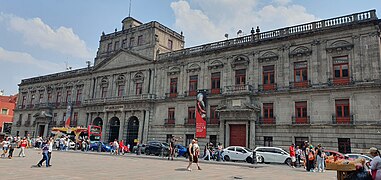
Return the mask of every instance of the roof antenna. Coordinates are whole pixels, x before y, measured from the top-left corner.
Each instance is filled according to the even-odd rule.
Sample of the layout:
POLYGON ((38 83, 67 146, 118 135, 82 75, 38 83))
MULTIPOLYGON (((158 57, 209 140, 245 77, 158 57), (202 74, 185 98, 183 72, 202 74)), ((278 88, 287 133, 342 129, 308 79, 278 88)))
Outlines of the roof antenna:
POLYGON ((129 2, 129 13, 128 17, 131 17, 131 0, 129 2))

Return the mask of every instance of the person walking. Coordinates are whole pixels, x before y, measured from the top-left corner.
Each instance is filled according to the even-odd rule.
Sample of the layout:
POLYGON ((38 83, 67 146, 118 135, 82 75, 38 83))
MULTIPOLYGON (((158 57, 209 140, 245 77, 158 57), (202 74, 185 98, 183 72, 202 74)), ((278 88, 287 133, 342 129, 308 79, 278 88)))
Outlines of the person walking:
POLYGON ((170 160, 170 157, 172 161, 175 155, 175 144, 177 140, 178 142, 178 138, 176 138, 173 134, 170 140, 170 144, 169 149, 170 152, 169 153, 168 160, 170 160))
POLYGON ((48 166, 52 166, 50 162, 51 162, 52 157, 53 143, 53 138, 51 137, 48 141, 48 157, 47 162, 48 166))
POLYGON ((189 159, 189 163, 186 170, 191 171, 191 170, 190 166, 191 168, 192 163, 196 163, 198 168, 198 170, 202 170, 201 169, 198 162, 198 156, 200 151, 199 147, 197 143, 198 139, 194 138, 190 144, 188 145, 189 159))
POLYGON ((317 163, 318 169, 317 167, 317 172, 325 172, 325 167, 324 163, 325 163, 324 159, 325 159, 324 153, 322 149, 321 144, 318 144, 316 152, 317 163))
POLYGON ((42 149, 42 159, 38 162, 37 166, 40 167, 42 167, 42 164, 45 160, 46 166, 47 167, 49 167, 49 159, 48 152, 49 148, 48 145, 48 141, 46 141, 43 145, 41 151, 42 149))
POLYGON ((300 160, 301 162, 302 150, 298 147, 300 146, 296 146, 296 165, 297 167, 301 167, 300 160))
POLYGON ((314 172, 315 165, 314 167, 315 161, 315 155, 314 148, 311 144, 308 151, 308 157, 307 155, 308 160, 307 161, 308 165, 307 167, 307 171, 314 172))
POLYGON ((381 155, 378 149, 374 147, 371 147, 369 151, 370 155, 374 157, 370 163, 370 167, 372 178, 372 180, 381 180, 381 155))
POLYGON ((116 138, 112 144, 113 153, 112 154, 118 155, 119 153, 119 145, 117 141, 117 140, 116 138))
POLYGON ((9 151, 8 154, 8 158, 11 159, 12 159, 14 150, 14 146, 11 144, 9 144, 8 147, 9 151))
POLYGON ((26 137, 24 137, 20 142, 19 144, 20 148, 20 152, 18 156, 20 157, 22 157, 20 156, 25 157, 25 149, 27 148, 28 144, 27 139, 26 141, 26 137))
POLYGON ((290 164, 292 168, 295 168, 296 158, 295 146, 293 142, 289 148, 290 155, 291 159, 291 164, 290 164))
POLYGON ((8 147, 9 149, 10 142, 8 137, 5 137, 5 140, 1 143, 3 152, 1 155, 2 158, 4 158, 8 152, 8 147))

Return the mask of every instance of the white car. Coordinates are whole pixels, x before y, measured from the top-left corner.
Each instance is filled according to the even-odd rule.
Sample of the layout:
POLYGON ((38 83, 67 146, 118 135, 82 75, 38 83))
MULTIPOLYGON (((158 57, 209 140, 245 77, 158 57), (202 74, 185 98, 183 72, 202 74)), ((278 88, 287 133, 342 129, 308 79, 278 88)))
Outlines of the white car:
POLYGON ((256 152, 257 162, 260 163, 280 163, 291 164, 291 158, 288 152, 287 152, 281 148, 275 147, 256 147, 254 151, 256 152))
POLYGON ((366 155, 360 154, 345 154, 345 156, 346 156, 353 159, 363 158, 367 161, 365 162, 368 162, 372 161, 372 158, 366 155))
POLYGON ((224 158, 225 161, 245 161, 251 163, 252 159, 252 154, 253 154, 252 150, 249 149, 245 147, 237 146, 231 146, 224 149, 222 154, 224 158))

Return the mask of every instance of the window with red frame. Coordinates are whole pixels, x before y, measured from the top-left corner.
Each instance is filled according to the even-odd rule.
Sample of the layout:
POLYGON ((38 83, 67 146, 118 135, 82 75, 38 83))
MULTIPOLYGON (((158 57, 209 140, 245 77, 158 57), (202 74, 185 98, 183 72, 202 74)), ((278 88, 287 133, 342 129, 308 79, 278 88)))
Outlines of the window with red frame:
POLYGON ((142 94, 142 87, 143 89, 142 84, 141 82, 137 83, 136 84, 136 95, 138 95, 142 94))
POLYGON ((298 83, 299 82, 306 82, 308 80, 307 67, 307 62, 297 62, 295 63, 294 64, 294 82, 298 83))
POLYGON ((108 87, 106 86, 102 87, 101 88, 101 97, 104 98, 107 96, 108 87))
POLYGON ((335 101, 336 107, 336 115, 337 119, 341 119, 342 118, 350 120, 349 119, 350 114, 349 107, 349 100, 347 99, 340 99, 335 101))
POLYGON ((219 115, 217 111, 216 112, 217 106, 210 106, 210 123, 213 124, 218 124, 219 120, 219 115))
POLYGON ((271 66, 263 66, 263 84, 266 85, 270 84, 274 84, 275 80, 274 65, 269 65, 271 66))
POLYGON ((212 94, 219 94, 220 92, 220 78, 221 74, 220 76, 221 73, 219 72, 215 72, 217 73, 212 73, 211 76, 211 90, 212 94))
POLYGON ((334 57, 333 60, 334 78, 335 79, 344 79, 349 78, 349 71, 348 56, 342 56, 340 57, 334 57))
POLYGON ((78 102, 76 103, 81 102, 82 98, 82 91, 84 90, 80 89, 77 89, 76 98, 76 102, 78 102))
POLYGON ((168 108, 168 120, 175 120, 175 108, 168 108))
POLYGON ((196 93, 198 85, 198 75, 192 75, 194 76, 190 76, 189 81, 189 95, 196 95, 197 91, 196 93))
POLYGON ((61 98, 62 94, 59 90, 57 93, 57 97, 56 95, 57 99, 56 97, 56 103, 60 103, 61 102, 61 98))
POLYGON ((195 107, 188 107, 188 123, 192 123, 195 122, 196 116, 195 107))
POLYGON ((305 101, 301 102, 295 102, 295 108, 296 118, 306 118, 307 116, 307 102, 305 101))
POLYGON ((244 69, 240 69, 242 70, 236 70, 235 73, 235 84, 238 85, 242 85, 246 84, 246 70, 244 69))
POLYGON ((70 123, 70 126, 75 127, 77 126, 78 116, 78 112, 74 112, 73 117, 73 118, 70 123))
POLYGON ((176 96, 177 94, 177 86, 178 78, 171 78, 170 81, 170 95, 172 96, 176 96))
POLYGON ((48 91, 48 102, 49 104, 52 100, 52 92, 50 91, 48 91))
POLYGON ((274 118, 273 109, 273 103, 264 103, 263 106, 263 118, 266 119, 272 119, 274 118))
POLYGON ((39 103, 42 103, 43 102, 44 94, 45 93, 41 92, 39 94, 39 103))
POLYGON ((68 90, 66 94, 66 98, 65 102, 71 102, 71 90, 68 90))
POLYGON ((119 83, 118 88, 117 96, 120 97, 124 95, 125 85, 124 84, 120 84, 119 83))

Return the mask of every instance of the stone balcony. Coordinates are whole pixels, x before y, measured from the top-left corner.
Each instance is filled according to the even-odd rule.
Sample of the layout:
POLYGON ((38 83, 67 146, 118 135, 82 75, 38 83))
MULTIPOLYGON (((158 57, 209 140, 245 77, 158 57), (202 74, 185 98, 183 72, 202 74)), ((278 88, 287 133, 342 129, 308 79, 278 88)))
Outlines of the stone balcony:
POLYGON ((227 95, 230 94, 240 94, 249 93, 249 94, 253 92, 254 88, 253 89, 252 85, 246 84, 241 84, 243 85, 239 85, 225 86, 224 89, 223 94, 227 95))
POLYGON ((85 100, 83 101, 83 105, 90 105, 99 104, 118 103, 136 101, 152 101, 156 99, 156 95, 154 94, 142 94, 140 95, 123 96, 117 97, 113 97, 97 98, 85 100))

